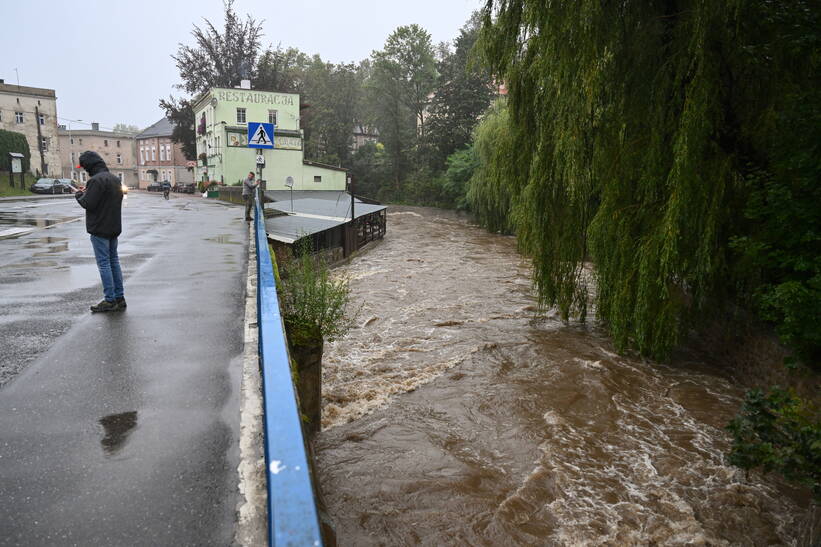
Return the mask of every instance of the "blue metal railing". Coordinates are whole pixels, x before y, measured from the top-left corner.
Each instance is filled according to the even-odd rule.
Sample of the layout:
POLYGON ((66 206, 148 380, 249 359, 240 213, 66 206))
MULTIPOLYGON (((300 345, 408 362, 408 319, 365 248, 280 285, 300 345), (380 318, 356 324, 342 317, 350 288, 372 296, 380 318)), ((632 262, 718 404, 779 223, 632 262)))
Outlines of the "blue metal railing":
POLYGON ((258 326, 263 385, 264 412, 265 454, 268 501, 268 533, 270 546, 322 546, 318 516, 295 392, 282 320, 276 290, 276 284, 264 222, 261 196, 258 192, 255 207, 255 231, 258 280, 257 287, 258 326))

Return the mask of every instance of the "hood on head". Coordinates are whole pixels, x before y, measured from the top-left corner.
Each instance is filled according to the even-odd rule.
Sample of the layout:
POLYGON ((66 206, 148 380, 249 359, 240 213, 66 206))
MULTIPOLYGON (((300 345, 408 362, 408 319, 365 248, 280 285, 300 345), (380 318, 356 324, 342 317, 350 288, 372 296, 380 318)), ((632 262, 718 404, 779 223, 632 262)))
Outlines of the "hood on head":
POLYGON ((102 171, 108 171, 106 164, 100 155, 93 151, 84 151, 79 158, 79 164, 84 169, 92 176, 102 171))

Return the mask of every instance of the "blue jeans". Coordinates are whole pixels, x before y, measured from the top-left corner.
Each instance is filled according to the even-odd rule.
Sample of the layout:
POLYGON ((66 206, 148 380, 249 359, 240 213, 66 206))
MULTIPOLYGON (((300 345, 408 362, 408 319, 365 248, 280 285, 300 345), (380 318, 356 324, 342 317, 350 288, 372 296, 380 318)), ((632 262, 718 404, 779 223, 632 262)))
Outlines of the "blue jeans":
POLYGON ((111 238, 107 238, 91 235, 90 237, 102 283, 104 292, 104 297, 106 301, 113 302, 118 298, 124 297, 123 279, 117 251, 118 241, 117 237, 111 238))

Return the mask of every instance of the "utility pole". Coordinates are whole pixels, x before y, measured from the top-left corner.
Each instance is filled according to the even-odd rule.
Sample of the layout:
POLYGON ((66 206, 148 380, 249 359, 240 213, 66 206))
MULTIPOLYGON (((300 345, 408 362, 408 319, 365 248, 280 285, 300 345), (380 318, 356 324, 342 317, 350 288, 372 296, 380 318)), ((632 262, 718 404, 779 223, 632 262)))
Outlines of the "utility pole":
POLYGON ((45 170, 44 149, 41 128, 39 109, 39 107, 35 106, 35 122, 37 127, 38 143, 38 147, 40 152, 41 166, 40 172, 42 177, 46 175, 45 170))

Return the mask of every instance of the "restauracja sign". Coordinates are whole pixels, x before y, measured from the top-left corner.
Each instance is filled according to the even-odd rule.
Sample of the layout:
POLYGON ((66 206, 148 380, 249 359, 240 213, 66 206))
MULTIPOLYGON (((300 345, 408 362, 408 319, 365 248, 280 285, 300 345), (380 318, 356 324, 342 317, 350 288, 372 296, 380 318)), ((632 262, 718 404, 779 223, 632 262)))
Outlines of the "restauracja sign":
POLYGON ((240 91, 217 91, 216 96, 219 101, 225 101, 260 104, 285 105, 294 105, 294 96, 290 95, 240 91))

